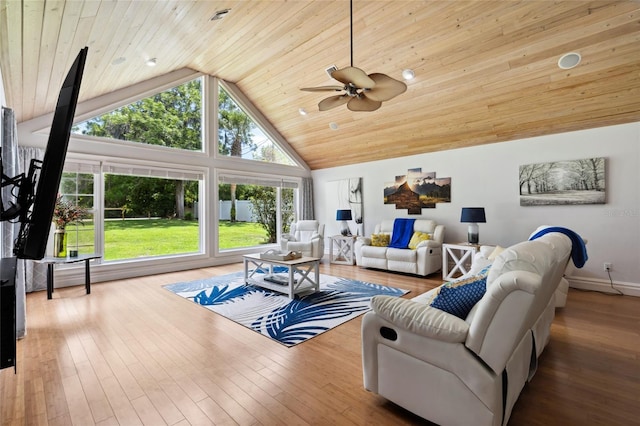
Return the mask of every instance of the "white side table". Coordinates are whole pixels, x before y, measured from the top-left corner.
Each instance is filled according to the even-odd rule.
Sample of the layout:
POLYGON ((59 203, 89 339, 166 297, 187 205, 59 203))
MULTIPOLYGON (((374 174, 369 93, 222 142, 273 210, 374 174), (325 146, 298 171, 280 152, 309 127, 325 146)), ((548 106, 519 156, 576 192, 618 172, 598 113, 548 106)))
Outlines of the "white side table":
POLYGON ((444 281, 455 278, 457 273, 463 275, 467 273, 472 262, 474 256, 478 251, 481 246, 467 243, 456 243, 458 244, 442 243, 443 254, 443 258, 442 272, 444 281), (449 258, 451 258, 454 265, 449 272, 449 258))
POLYGON ((357 237, 351 236, 334 235, 330 237, 331 242, 330 245, 330 263, 338 264, 355 265, 355 255, 354 244, 357 237))

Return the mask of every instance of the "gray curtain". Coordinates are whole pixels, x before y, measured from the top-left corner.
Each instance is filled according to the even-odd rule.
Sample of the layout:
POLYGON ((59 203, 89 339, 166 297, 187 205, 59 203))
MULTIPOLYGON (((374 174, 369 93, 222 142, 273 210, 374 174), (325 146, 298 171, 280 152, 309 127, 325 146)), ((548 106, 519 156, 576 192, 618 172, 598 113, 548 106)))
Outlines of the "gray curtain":
MULTIPOLYGON (((20 259, 17 263, 16 278, 16 287, 17 313, 16 329, 17 337, 22 339, 26 334, 26 292, 31 292, 37 290, 42 290, 46 289, 46 278, 47 268, 46 264, 41 263, 37 263, 31 260, 24 260, 20 259), (19 315, 21 307, 23 309, 21 321, 19 315)), ((44 155, 43 150, 33 147, 18 147, 18 173, 28 174, 31 158, 42 160, 44 155)))
MULTIPOLYGON (((13 110, 2 106, 2 136, 1 141, 3 174, 12 179, 19 174, 18 161, 17 132, 17 124, 13 110)), ((2 221, 1 225, 2 243, 0 247, 0 253, 2 257, 13 257, 13 252, 14 242, 19 230, 19 223, 12 221, 2 221)), ((26 327, 26 306, 24 284, 19 282, 16 275, 16 327, 17 337, 20 338, 24 336, 26 327)), ((2 189, 2 198, 3 208, 7 209, 11 206, 10 202, 15 200, 12 193, 13 187, 8 186, 2 189)))
MULTIPOLYGON (((46 273, 47 269, 46 264, 36 262, 29 260, 20 260, 18 263, 16 285, 20 282, 23 285, 26 292, 38 291, 46 289, 46 273)), ((18 152, 18 161, 19 173, 28 173, 30 164, 32 159, 43 160, 44 154, 42 149, 31 147, 19 147, 18 152)))
MULTIPOLYGON (((19 174, 17 165, 18 161, 17 144, 17 127, 14 113, 12 109, 2 107, 2 134, 1 141, 3 173, 10 178, 19 174)), ((0 247, 0 253, 2 257, 9 257, 13 256, 13 246, 18 227, 12 222, 7 221, 1 223, 2 243, 0 247)), ((12 191, 12 187, 8 186, 2 189, 2 198, 3 208, 8 209, 10 205, 9 201, 13 201, 12 191)))
MULTIPOLYGON (((28 173, 31 158, 43 159, 43 151, 36 148, 19 147, 17 143, 17 125, 13 111, 8 108, 2 107, 2 161, 4 174, 9 177, 14 177, 22 173, 28 173)), ((26 292, 42 289, 46 289, 46 265, 27 260, 19 260, 17 265, 16 278, 16 331, 18 339, 24 337, 26 333, 26 292)), ((13 257, 13 247, 21 225, 17 222, 4 221, 0 226, 2 237, 0 248, 0 256, 5 257, 13 257)), ((7 187, 2 189, 2 196, 3 208, 10 207, 9 201, 14 198, 11 192, 12 188, 7 187)))
POLYGON ((311 220, 315 219, 314 209, 313 190, 313 183, 312 178, 303 178, 301 188, 300 194, 301 198, 301 215, 300 219, 305 220, 311 220))

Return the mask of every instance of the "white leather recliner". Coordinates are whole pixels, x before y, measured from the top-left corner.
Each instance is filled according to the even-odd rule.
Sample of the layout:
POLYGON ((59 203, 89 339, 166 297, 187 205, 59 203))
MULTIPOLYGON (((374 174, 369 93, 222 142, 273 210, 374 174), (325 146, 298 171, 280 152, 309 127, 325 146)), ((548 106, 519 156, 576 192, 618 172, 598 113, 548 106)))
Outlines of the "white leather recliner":
POLYGON ((320 224, 318 220, 301 220, 290 224, 290 233, 282 235, 281 242, 281 250, 285 252, 290 251, 301 251, 303 256, 308 257, 322 258, 324 253, 324 224, 320 224))
POLYGON ((495 259, 486 278, 486 292, 464 319, 430 306, 435 289, 411 299, 375 295, 371 302, 372 311, 365 314, 362 321, 363 376, 365 388, 386 398, 424 418, 441 425, 499 426, 507 423, 514 405, 525 383, 533 378, 539 357, 549 340, 551 324, 555 313, 555 293, 569 259, 572 243, 568 237, 559 233, 548 233, 535 240, 522 242, 506 249, 495 259))

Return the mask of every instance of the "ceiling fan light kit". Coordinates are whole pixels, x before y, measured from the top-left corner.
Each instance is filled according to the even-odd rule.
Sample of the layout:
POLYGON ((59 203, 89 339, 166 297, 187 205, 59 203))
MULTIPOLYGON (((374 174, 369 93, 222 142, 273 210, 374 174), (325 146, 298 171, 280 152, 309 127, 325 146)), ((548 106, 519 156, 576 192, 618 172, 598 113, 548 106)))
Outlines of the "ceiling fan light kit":
POLYGON ((402 75, 405 80, 411 80, 415 78, 415 72, 411 69, 405 69, 402 71, 402 75))
POLYGON ((327 74, 344 85, 303 88, 300 90, 313 92, 320 91, 335 91, 344 93, 326 98, 319 102, 318 107, 321 112, 346 104, 348 109, 352 111, 374 111, 380 108, 383 102, 391 99, 405 92, 407 88, 405 83, 380 73, 368 74, 361 69, 353 66, 353 1, 350 0, 350 30, 351 52, 351 66, 339 69, 334 66, 326 69, 327 74))

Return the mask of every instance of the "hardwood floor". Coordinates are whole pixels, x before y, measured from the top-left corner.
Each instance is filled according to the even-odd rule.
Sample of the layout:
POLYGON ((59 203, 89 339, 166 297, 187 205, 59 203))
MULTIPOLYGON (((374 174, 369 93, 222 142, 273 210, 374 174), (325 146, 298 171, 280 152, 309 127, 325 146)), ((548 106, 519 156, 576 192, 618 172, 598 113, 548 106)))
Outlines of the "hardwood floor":
MULTIPOLYGON (((56 289, 53 300, 46 300, 46 292, 31 293, 27 298, 27 337, 18 342, 18 372, 8 369, 0 371, 0 419, 2 425, 195 425, 214 424, 229 425, 428 424, 423 420, 363 389, 361 368, 360 317, 297 346, 287 348, 163 289, 161 285, 242 270, 240 264, 95 284, 91 295, 85 295, 83 286, 56 289)), ((607 295, 570 290, 567 306, 557 312, 550 343, 541 357, 539 370, 531 383, 525 387, 514 409, 509 425, 640 425, 640 298, 607 295)), ((427 279, 324 263, 320 272, 410 289, 410 298, 442 283, 437 274, 427 279)))

